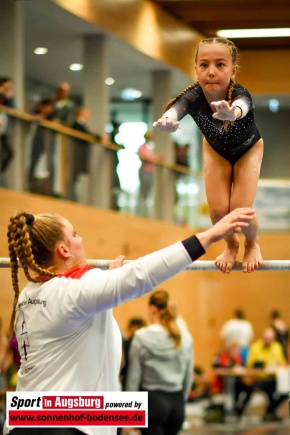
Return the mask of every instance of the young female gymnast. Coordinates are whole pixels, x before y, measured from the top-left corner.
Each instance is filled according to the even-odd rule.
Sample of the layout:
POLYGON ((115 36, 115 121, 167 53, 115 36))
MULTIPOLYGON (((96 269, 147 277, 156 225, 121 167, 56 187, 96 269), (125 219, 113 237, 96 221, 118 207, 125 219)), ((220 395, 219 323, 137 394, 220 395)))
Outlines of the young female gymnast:
MULTIPOLYGON (((209 206, 211 219, 214 224, 230 211, 238 207, 252 207, 259 177, 263 153, 263 141, 254 120, 254 108, 251 96, 245 88, 235 82, 238 54, 236 46, 230 41, 224 38, 216 37, 203 40, 199 45, 195 58, 198 83, 192 85, 167 104, 165 114, 152 125, 161 131, 170 132, 176 131, 179 125, 179 121, 187 114, 191 115, 203 134, 203 151, 206 194, 209 206)), ((242 264, 243 272, 252 272, 261 266, 262 260, 258 236, 258 221, 256 215, 249 227, 241 229, 245 236, 245 249, 242 264)), ((235 262, 239 249, 239 237, 235 234, 231 234, 225 237, 226 246, 223 252, 216 260, 216 266, 224 273, 230 273, 235 262)))

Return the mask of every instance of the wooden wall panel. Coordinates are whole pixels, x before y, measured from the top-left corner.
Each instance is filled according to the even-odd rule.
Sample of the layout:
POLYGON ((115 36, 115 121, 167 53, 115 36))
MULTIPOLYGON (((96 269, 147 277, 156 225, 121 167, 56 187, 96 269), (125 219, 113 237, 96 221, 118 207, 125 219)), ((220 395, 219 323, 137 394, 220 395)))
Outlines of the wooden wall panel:
POLYGON ((247 88, 252 94, 263 94, 271 96, 271 94, 290 94, 290 82, 287 78, 290 65, 290 50, 256 50, 251 51, 242 51, 240 54, 240 70, 237 76, 237 81, 247 88))
MULTIPOLYGON (((226 277, 219 272, 195 272, 185 271, 164 283, 160 288, 167 289, 178 304, 180 313, 185 320, 195 340, 196 356, 196 363, 206 365, 210 364, 213 354, 217 351, 219 343, 219 331, 223 322, 230 318, 235 307, 242 307, 253 324, 257 337, 268 324, 270 311, 274 308, 280 309, 286 321, 290 324, 290 309, 289 286, 290 272, 258 272, 246 275, 240 272, 234 272, 226 277)), ((128 259, 134 259, 187 237, 195 231, 167 223, 122 215, 115 212, 97 209, 92 207, 77 205, 73 203, 27 194, 22 194, 4 189, 0 189, 1 214, 0 219, 0 257, 8 257, 6 235, 9 217, 17 211, 24 210, 32 213, 43 212, 53 212, 60 213, 71 221, 83 237, 88 258, 114 258, 120 253, 125 253, 128 259)), ((261 234, 262 253, 265 259, 289 259, 290 233, 283 234, 261 234)), ((13 295, 9 269, 0 269, 0 314, 7 328, 11 310, 13 295)), ((113 311, 122 330, 125 330, 127 320, 134 315, 146 316, 148 296, 128 302, 113 311)), ((211 246, 203 259, 213 259, 223 250, 223 241, 211 246)), ((25 281, 21 280, 23 286, 25 281)))

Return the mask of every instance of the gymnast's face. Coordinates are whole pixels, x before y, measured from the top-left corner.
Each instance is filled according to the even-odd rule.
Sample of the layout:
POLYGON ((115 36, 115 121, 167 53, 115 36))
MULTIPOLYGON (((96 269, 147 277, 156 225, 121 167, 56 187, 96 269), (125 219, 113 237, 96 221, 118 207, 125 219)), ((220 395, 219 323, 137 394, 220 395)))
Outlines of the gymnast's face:
POLYGON ((229 48, 225 45, 218 43, 213 43, 211 44, 201 44, 199 48, 196 63, 196 67, 197 79, 207 99, 211 101, 226 99, 227 91, 230 81, 234 79, 237 70, 237 66, 233 64, 232 57, 229 48))

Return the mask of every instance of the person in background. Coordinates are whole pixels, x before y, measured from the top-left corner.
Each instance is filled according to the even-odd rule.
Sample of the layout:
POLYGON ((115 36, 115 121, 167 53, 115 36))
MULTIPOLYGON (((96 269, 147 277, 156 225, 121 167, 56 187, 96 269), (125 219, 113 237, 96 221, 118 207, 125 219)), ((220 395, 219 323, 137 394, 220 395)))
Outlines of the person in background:
MULTIPOLYGON (((91 143, 85 140, 77 138, 72 138, 72 152, 71 156, 72 172, 71 171, 73 188, 72 195, 72 200, 80 201, 83 199, 87 199, 83 202, 88 202, 88 198, 85 198, 89 190, 88 183, 90 155, 91 143)), ((91 132, 88 123, 90 119, 90 112, 88 108, 81 106, 76 109, 75 115, 75 119, 71 127, 76 130, 94 136, 97 142, 101 141, 101 136, 91 132)))
POLYGON ((123 344, 122 342, 123 347, 122 364, 121 373, 121 378, 123 389, 125 388, 127 374, 128 368, 129 353, 131 344, 135 333, 138 329, 145 327, 147 324, 145 320, 141 317, 133 317, 129 319, 127 327, 127 332, 125 336, 123 338, 123 344))
POLYGON ((270 314, 270 322, 271 326, 275 332, 275 339, 282 345, 284 354, 287 361, 290 361, 290 352, 289 345, 290 347, 289 338, 289 327, 283 319, 282 320, 281 314, 279 310, 273 310, 270 314))
POLYGON ((185 404, 188 399, 192 384, 193 364, 193 340, 187 329, 178 327, 176 316, 177 311, 175 303, 171 300, 167 291, 163 290, 155 290, 149 298, 148 307, 148 315, 151 325, 135 332, 129 354, 129 367, 127 375, 126 391, 148 391, 148 428, 142 429, 142 433, 148 435, 177 435, 182 426, 185 416, 185 404))
MULTIPOLYGON (((127 375, 129 359, 129 352, 133 337, 135 332, 139 329, 147 325, 146 321, 141 317, 131 317, 128 322, 126 334, 122 338, 122 361, 120 373, 120 381, 122 390, 125 390, 127 375)), ((117 428, 117 435, 120 435, 125 432, 122 428, 117 428)))
MULTIPOLYGON (((241 354, 241 350, 239 342, 230 341, 223 346, 213 360, 212 365, 213 368, 232 368, 241 367, 243 364, 243 360, 241 354)), ((211 384, 211 390, 214 394, 223 392, 224 385, 224 381, 223 377, 218 375, 214 375, 211 384)))
MULTIPOLYGON (((5 390, 7 385, 6 374, 6 369, 4 359, 5 361, 7 347, 8 341, 7 337, 3 330, 3 324, 1 316, 0 319, 0 391, 1 391, 5 390)), ((1 397, 0 400, 1 402, 1 397)))
MULTIPOLYGON (((186 168, 190 168, 189 155, 190 145, 186 144, 182 146, 180 145, 176 142, 174 142, 175 152, 175 162, 176 164, 186 168)), ((184 182, 188 182, 188 175, 180 172, 176 172, 175 181, 176 186, 175 193, 175 202, 176 204, 179 200, 179 196, 177 183, 181 180, 184 180, 184 182)))
POLYGON ((234 312, 233 318, 229 320, 224 323, 221 329, 220 336, 223 342, 223 345, 227 347, 231 344, 235 343, 239 345, 242 358, 242 364, 245 365, 247 358, 249 347, 254 337, 254 331, 252 325, 245 317, 244 311, 238 307, 234 312))
POLYGON ((148 216, 148 210, 147 201, 149 196, 152 191, 154 176, 154 163, 162 162, 163 157, 156 154, 154 150, 155 146, 154 139, 154 133, 151 131, 147 131, 144 136, 145 142, 139 147, 138 151, 138 155, 141 160, 141 165, 139 171, 139 177, 140 185, 138 203, 138 214, 148 216))
MULTIPOLYGON (((248 226, 254 215, 254 210, 247 208, 233 211, 210 228, 160 250, 144 256, 121 267, 124 259, 123 254, 117 257, 110 271, 88 267, 82 239, 70 221, 59 215, 46 213, 35 215, 22 211, 11 216, 7 232, 14 300, 10 328, 11 334, 14 327, 21 357, 21 366, 18 372, 17 391, 41 392, 46 391, 84 391, 95 392, 118 391, 122 349, 122 341, 121 334, 113 315, 112 308, 151 292, 155 287, 188 267, 208 249, 211 244, 220 240, 227 234, 240 231, 243 227, 248 226), (24 289, 20 292, 19 283, 19 269, 20 265, 28 282, 24 289), (27 303, 29 299, 40 301, 36 304, 27 303)), ((75 434, 76 430, 89 435, 116 435, 116 428, 85 427, 62 428, 62 435, 75 434)), ((163 319, 173 334, 173 340, 177 350, 183 346, 181 334, 185 331, 169 327, 168 322, 175 324, 174 319, 163 319)), ((4 433, 27 435, 32 433, 41 434, 40 429, 21 429, 5 428, 4 433)), ((56 428, 49 428, 44 430, 46 435, 58 433, 56 428)), ((174 384, 180 377, 178 370, 172 380, 174 384)), ((159 305, 160 315, 163 309, 159 305)), ((164 308, 167 313, 166 300, 164 308)))
MULTIPOLYGON (((118 151, 112 151, 113 168, 112 191, 112 209, 117 211, 121 210, 120 209, 118 202, 119 195, 121 191, 121 185, 120 180, 117 169, 118 169, 119 161, 118 151)), ((113 120, 112 123, 112 131, 110 137, 110 139, 112 143, 120 146, 117 141, 117 136, 119 133, 119 131, 121 123, 118 122, 113 120)))
MULTIPOLYGON (((8 130, 9 126, 9 118, 5 112, 0 112, 0 147, 1 145, 0 154, 0 186, 7 187, 7 182, 5 174, 12 161, 14 156, 14 152, 11 144, 8 130)), ((13 80, 9 77, 0 77, 0 104, 9 108, 15 108, 15 91, 14 84, 13 80)))
POLYGON ((193 373, 193 380, 190 393, 189 392, 188 401, 191 402, 196 402, 205 399, 209 399, 211 395, 210 387, 210 383, 207 375, 203 367, 199 366, 194 366, 193 373))
POLYGON ((175 163, 182 166, 186 167, 190 167, 189 158, 189 152, 190 148, 189 144, 186 144, 182 146, 177 143, 175 143, 175 163))
POLYGON ((63 125, 69 126, 73 123, 74 119, 75 111, 76 106, 74 102, 70 97, 71 93, 71 87, 69 83, 65 82, 61 82, 57 85, 54 100, 54 106, 53 119, 63 125))
POLYGON ((18 347, 18 343, 14 332, 11 337, 6 341, 6 345, 0 361, 0 371, 4 373, 6 378, 5 382, 6 384, 6 388, 11 391, 15 390, 17 381, 17 373, 20 367, 21 361, 19 352, 18 347))
MULTIPOLYGON (((52 145, 54 134, 46 128, 40 125, 36 125, 31 144, 31 153, 28 174, 28 187, 31 192, 43 194, 49 194, 52 186, 48 186, 48 175, 53 169, 52 154, 52 145), (47 177, 38 177, 37 171, 37 167, 41 159, 46 160, 46 168, 41 169, 47 172, 47 177)), ((52 98, 44 98, 38 102, 34 113, 36 121, 48 120, 52 120, 53 116, 54 104, 52 98)))
POLYGON ((260 368, 265 370, 265 373, 249 382, 247 379, 239 378, 236 383, 235 392, 235 400, 236 412, 238 416, 241 416, 254 390, 259 390, 265 392, 268 398, 268 405, 264 417, 264 421, 277 421, 282 420, 277 416, 276 411, 279 405, 287 396, 278 394, 276 390, 277 382, 276 373, 277 369, 282 368, 286 366, 286 361, 281 344, 275 340, 275 331, 270 327, 264 330, 261 338, 254 342, 250 347, 247 362, 247 367, 252 368, 260 368))

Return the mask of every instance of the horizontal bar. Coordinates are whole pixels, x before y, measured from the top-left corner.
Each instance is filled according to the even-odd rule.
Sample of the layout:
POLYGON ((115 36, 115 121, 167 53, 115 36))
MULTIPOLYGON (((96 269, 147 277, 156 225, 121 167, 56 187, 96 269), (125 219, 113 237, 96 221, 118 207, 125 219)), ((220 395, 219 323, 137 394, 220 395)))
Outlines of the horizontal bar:
MULTIPOLYGON (((262 266, 256 271, 290 271, 290 260, 264 260, 262 266)), ((193 271, 220 271, 215 265, 214 261, 206 261, 196 261, 190 266, 186 268, 186 270, 193 271)), ((88 259, 87 264, 93 267, 102 268, 108 268, 114 260, 100 260, 88 259)), ((10 268, 10 258, 0 258, 0 268, 10 268)), ((236 262, 232 270, 235 271, 242 271, 242 262, 236 262)), ((135 260, 125 260, 123 264, 127 264, 135 260)))

